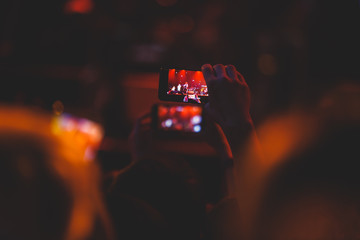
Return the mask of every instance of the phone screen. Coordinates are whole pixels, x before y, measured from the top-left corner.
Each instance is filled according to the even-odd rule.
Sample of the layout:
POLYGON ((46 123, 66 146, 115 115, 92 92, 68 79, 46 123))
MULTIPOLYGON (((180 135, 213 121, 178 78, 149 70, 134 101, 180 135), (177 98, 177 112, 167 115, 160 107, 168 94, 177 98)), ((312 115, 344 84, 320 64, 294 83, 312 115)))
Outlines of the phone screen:
POLYGON ((166 131, 173 131, 193 133, 197 133, 201 132, 202 128, 202 109, 200 106, 188 105, 183 105, 179 106, 173 105, 158 105, 157 112, 157 128, 166 131))
POLYGON ((206 83, 203 75, 201 71, 179 70, 173 69, 169 69, 168 76, 168 90, 167 95, 179 95, 184 96, 183 102, 188 102, 191 100, 201 103, 200 97, 204 96, 208 96, 208 91, 206 83))
POLYGON ((205 81, 202 71, 196 71, 181 69, 176 69, 172 68, 163 70, 160 75, 159 94, 159 99, 167 101, 172 101, 190 103, 206 103, 208 96, 208 88, 205 81))

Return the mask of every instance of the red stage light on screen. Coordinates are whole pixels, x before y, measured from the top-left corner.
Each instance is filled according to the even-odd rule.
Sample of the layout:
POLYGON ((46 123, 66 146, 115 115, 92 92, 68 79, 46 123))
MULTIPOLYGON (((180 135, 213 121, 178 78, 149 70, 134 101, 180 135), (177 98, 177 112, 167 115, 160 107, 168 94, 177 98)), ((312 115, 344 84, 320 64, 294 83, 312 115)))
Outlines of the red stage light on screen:
POLYGON ((175 69, 169 69, 168 81, 172 83, 173 82, 175 81, 175 73, 176 75, 175 69))
POLYGON ((94 4, 93 4, 92 0, 68 0, 65 6, 64 12, 69 14, 73 13, 77 13, 84 14, 89 13, 92 11, 93 7, 94 4))
POLYGON ((194 75, 195 80, 201 84, 201 85, 205 85, 206 83, 202 72, 200 71, 196 71, 194 75))
POLYGON ((179 79, 181 83, 185 81, 186 79, 186 71, 184 70, 180 70, 178 74, 178 79, 179 79))

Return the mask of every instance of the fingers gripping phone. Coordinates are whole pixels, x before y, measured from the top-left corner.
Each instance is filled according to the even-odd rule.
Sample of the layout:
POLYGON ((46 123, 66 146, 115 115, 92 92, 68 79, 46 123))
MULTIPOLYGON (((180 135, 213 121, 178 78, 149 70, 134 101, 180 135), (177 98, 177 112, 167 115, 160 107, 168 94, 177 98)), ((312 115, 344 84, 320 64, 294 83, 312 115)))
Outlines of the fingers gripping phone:
POLYGON ((196 71, 181 69, 170 69, 162 68, 160 72, 159 87, 158 93, 159 99, 165 101, 169 101, 189 103, 196 103, 194 104, 206 103, 208 100, 208 88, 205 81, 204 77, 201 71, 196 71))
POLYGON ((180 135, 187 136, 199 136, 203 131, 204 123, 203 110, 200 105, 188 104, 177 104, 161 103, 153 106, 152 113, 152 125, 156 132, 162 135, 174 135, 178 136, 180 135))

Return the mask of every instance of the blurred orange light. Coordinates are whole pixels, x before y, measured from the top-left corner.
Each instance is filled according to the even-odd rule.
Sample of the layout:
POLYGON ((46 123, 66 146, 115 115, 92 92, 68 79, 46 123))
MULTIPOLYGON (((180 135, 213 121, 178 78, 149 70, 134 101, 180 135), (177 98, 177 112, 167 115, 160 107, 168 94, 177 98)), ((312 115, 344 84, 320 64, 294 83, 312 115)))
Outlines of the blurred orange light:
POLYGON ((74 144, 81 153, 83 160, 94 160, 92 159, 87 159, 87 156, 92 156, 91 152, 94 153, 96 152, 99 146, 103 136, 103 132, 102 127, 98 124, 86 119, 79 119, 71 117, 65 114, 65 115, 56 116, 52 119, 51 126, 52 132, 59 138, 66 142, 70 142, 74 144))
POLYGON ((276 74, 278 70, 277 67, 277 63, 275 57, 269 54, 263 54, 259 56, 258 61, 258 68, 262 74, 269 76, 275 75, 276 74))

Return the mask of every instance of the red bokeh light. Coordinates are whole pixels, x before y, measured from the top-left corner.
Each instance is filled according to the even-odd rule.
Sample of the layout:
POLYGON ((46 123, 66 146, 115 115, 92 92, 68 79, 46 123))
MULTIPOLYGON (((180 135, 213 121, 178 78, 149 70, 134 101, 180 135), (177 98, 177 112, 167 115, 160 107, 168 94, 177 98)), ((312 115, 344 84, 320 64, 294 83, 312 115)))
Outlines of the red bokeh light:
POLYGON ((65 7, 64 12, 69 14, 72 13, 77 13, 84 14, 89 13, 92 11, 93 7, 94 4, 93 4, 92 0, 70 0, 66 3, 65 7))

